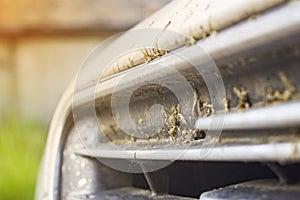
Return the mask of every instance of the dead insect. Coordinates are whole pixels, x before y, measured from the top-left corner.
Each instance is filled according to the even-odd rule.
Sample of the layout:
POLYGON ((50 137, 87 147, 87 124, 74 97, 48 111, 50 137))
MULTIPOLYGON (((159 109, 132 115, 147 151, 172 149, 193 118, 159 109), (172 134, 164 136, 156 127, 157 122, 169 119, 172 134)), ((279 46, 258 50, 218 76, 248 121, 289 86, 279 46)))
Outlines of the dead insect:
POLYGON ((230 100, 229 100, 226 98, 223 99, 225 112, 229 112, 230 110, 230 100))
POLYGON ((214 109, 212 104, 202 101, 198 93, 198 91, 195 91, 194 93, 194 97, 192 109, 192 114, 195 118, 204 117, 210 116, 210 115, 214 113, 214 109))
POLYGON ((150 55, 147 50, 144 49, 143 48, 142 53, 146 59, 146 63, 150 63, 148 62, 152 61, 152 57, 150 55))
POLYGON ((204 139, 206 137, 206 133, 202 130, 198 129, 196 129, 192 131, 193 139, 196 140, 204 139))
POLYGON ((248 93, 248 91, 247 91, 243 88, 234 87, 233 90, 233 91, 236 95, 238 98, 238 106, 237 104, 238 109, 242 111, 251 107, 251 104, 250 99, 248 93))
POLYGON ((191 46, 195 44, 196 44, 197 41, 193 34, 192 33, 188 40, 186 44, 186 46, 191 46))
POLYGON ((172 106, 170 112, 164 109, 162 111, 163 116, 165 120, 165 127, 160 133, 160 135, 167 136, 170 140, 174 140, 177 136, 181 134, 180 125, 181 122, 183 118, 181 114, 180 113, 181 109, 179 104, 176 106, 172 106))
POLYGON ((209 116, 215 112, 215 111, 212 104, 206 102, 202 102, 200 105, 200 110, 202 114, 202 117, 206 117, 209 116))
POLYGON ((172 126, 176 126, 180 125, 180 118, 179 114, 181 110, 180 111, 180 106, 179 104, 176 106, 172 106, 171 111, 171 116, 169 117, 169 121, 172 126))
POLYGON ((168 53, 168 51, 164 50, 158 48, 158 45, 156 41, 155 46, 156 47, 152 49, 152 50, 154 54, 155 59, 156 58, 164 55, 168 53))
POLYGON ((278 90, 274 90, 270 88, 267 88, 267 92, 266 99, 267 103, 278 103, 286 101, 291 100, 294 94, 296 89, 295 88, 290 82, 287 77, 283 72, 279 72, 278 75, 285 88, 286 89, 282 92, 281 92, 278 90))
POLYGON ((169 131, 169 136, 170 140, 174 140, 177 133, 177 131, 178 127, 174 126, 170 128, 169 131))

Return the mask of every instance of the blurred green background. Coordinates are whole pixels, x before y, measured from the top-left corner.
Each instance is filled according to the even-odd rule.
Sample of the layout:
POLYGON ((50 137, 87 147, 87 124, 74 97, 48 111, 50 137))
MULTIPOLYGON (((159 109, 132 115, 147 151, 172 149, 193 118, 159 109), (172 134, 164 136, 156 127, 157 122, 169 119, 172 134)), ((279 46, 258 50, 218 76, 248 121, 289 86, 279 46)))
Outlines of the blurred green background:
POLYGON ((16 114, 9 114, 0 119, 0 192, 0 199, 3 200, 17 200, 15 199, 29 200, 33 199, 34 195, 36 181, 41 158, 46 140, 47 126, 46 126, 40 122, 23 118, 16 114))
POLYGON ((0 0, 0 200, 25 200, 33 198, 40 161, 43 151, 50 121, 56 106, 65 89, 76 74, 82 62, 92 49, 107 37, 128 29, 160 8, 171 0, 154 0, 150 1, 144 0, 115 0, 111 1, 103 0, 95 0, 91 1, 83 0, 0 0))

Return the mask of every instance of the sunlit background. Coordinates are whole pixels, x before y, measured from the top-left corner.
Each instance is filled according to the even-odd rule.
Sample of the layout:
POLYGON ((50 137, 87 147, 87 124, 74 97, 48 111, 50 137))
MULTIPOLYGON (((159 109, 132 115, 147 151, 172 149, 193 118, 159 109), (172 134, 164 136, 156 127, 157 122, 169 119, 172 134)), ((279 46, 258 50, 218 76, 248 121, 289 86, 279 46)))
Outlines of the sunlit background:
POLYGON ((0 199, 6 200, 17 199, 33 199, 37 175, 40 161, 43 151, 52 114, 64 90, 75 75, 82 61, 94 47, 107 37, 128 29, 144 18, 148 16, 168 2, 169 0, 87 0, 0 0, 0 199))

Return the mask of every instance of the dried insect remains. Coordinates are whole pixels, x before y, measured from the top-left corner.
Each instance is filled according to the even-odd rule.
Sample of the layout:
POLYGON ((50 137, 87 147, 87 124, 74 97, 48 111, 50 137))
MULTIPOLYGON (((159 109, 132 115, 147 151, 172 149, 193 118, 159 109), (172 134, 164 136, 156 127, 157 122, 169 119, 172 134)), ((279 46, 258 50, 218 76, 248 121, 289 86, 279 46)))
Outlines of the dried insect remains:
POLYGON ((251 102, 249 96, 248 91, 241 87, 242 88, 235 87, 234 86, 233 91, 236 95, 238 99, 238 104, 237 106, 238 110, 242 111, 251 107, 251 102))
POLYGON ((296 91, 295 87, 292 85, 287 77, 284 73, 285 72, 280 71, 278 74, 279 77, 285 88, 284 91, 274 90, 270 88, 267 89, 267 94, 266 99, 267 103, 278 103, 287 101, 292 99, 293 96, 296 91))

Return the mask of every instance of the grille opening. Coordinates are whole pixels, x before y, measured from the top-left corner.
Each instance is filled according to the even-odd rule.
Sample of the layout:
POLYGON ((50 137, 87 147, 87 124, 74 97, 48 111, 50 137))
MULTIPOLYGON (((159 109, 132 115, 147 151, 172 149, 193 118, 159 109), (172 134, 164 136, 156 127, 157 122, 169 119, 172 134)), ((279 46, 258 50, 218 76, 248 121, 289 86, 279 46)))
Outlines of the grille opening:
MULTIPOLYGON (((179 196, 199 198, 200 194, 206 191, 238 183, 259 179, 278 179, 275 173, 270 169, 266 163, 260 163, 256 162, 252 163, 234 162, 191 162, 177 161, 164 169, 160 170, 160 171, 164 170, 168 176, 169 182, 163 183, 168 185, 168 193, 179 196)), ((133 174, 133 186, 138 188, 149 189, 148 184, 143 174, 133 174)), ((289 173, 293 177, 300 181, 300 172, 299 174, 300 164, 295 164, 293 165, 283 165, 282 169, 289 173)), ((149 176, 160 176, 161 172, 150 172, 149 176)))

